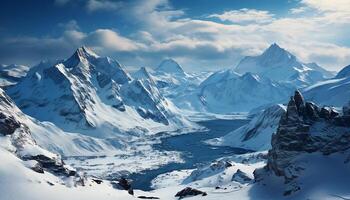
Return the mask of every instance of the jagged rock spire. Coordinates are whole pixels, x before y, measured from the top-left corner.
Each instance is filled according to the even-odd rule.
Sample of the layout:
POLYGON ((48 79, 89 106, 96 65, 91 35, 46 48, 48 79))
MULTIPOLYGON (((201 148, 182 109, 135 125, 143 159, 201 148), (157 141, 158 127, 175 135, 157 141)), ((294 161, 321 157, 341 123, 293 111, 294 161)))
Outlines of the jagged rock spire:
POLYGON ((286 120, 291 121, 289 120, 294 121, 298 121, 299 117, 299 113, 294 97, 292 96, 289 102, 287 107, 286 120))
POLYGON ((293 96, 297 109, 298 109, 299 112, 300 110, 300 108, 304 106, 304 99, 302 95, 299 90, 296 90, 294 94, 294 98, 293 96))

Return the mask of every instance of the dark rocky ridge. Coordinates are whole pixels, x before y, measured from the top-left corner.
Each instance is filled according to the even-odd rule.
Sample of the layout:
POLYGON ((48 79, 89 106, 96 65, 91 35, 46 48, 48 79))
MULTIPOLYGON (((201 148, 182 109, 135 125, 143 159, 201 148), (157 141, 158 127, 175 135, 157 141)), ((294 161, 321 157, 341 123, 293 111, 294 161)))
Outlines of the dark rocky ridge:
MULTIPOLYGON (((299 185, 294 180, 298 178, 304 169, 293 162, 294 159, 303 154, 308 153, 320 152, 324 155, 329 155, 333 153, 340 152, 350 149, 350 114, 348 106, 344 106, 342 115, 331 107, 320 107, 312 102, 306 102, 300 92, 296 91, 294 96, 290 100, 288 104, 287 111, 281 118, 277 132, 272 137, 272 148, 268 153, 268 161, 265 170, 272 171, 275 175, 284 177, 287 188, 284 195, 288 195, 301 189, 299 185)), ((254 173, 257 180, 260 179, 258 171, 254 173)))

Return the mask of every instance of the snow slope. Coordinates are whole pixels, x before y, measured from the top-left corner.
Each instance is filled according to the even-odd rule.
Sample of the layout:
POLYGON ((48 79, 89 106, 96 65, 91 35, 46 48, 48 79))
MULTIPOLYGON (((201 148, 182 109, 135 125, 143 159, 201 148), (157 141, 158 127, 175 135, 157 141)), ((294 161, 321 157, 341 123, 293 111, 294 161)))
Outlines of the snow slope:
POLYGON ((271 142, 272 134, 276 132, 281 117, 286 111, 286 107, 280 104, 278 104, 266 108, 265 110, 261 111, 254 116, 249 123, 239 128, 234 131, 229 133, 223 137, 210 140, 208 143, 212 145, 219 145, 236 147, 258 151, 267 150, 271 148, 271 142))
POLYGON ((255 73, 269 78, 273 80, 278 81, 289 82, 294 84, 299 87, 304 87, 333 76, 331 72, 327 71, 315 63, 304 63, 300 61, 292 54, 286 50, 274 43, 259 56, 248 56, 241 60, 239 64, 236 66, 235 71, 242 74, 248 72, 255 73))
POLYGON ((348 66, 340 71, 334 78, 323 81, 313 85, 306 88, 302 91, 305 97, 310 100, 318 103, 322 105, 328 105, 333 106, 340 107, 349 101, 350 97, 350 67, 348 66))

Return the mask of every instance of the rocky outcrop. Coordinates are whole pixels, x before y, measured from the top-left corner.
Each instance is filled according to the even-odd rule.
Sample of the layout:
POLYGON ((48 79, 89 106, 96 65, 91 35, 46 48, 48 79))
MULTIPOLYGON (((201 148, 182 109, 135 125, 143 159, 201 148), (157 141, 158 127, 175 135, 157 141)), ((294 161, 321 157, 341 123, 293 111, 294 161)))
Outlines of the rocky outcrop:
POLYGON ((127 178, 121 178, 116 182, 112 182, 113 186, 117 189, 124 190, 129 191, 127 192, 131 195, 134 195, 134 193, 131 183, 131 181, 126 179, 127 178))
POLYGON ((189 187, 187 187, 177 193, 175 196, 175 197, 179 197, 180 199, 183 198, 187 197, 200 195, 205 196, 207 196, 207 193, 196 189, 189 187))
POLYGON ((244 172, 239 169, 238 169, 234 175, 232 177, 232 181, 234 181, 245 184, 246 183, 248 183, 252 181, 252 178, 251 178, 244 172))
POLYGON ((0 133, 4 135, 9 135, 13 134, 16 129, 20 127, 19 121, 18 123, 14 118, 10 116, 10 117, 5 116, 3 113, 0 113, 0 133))
POLYGON ((350 149, 350 123, 348 114, 346 108, 345 109, 344 115, 340 115, 336 110, 331 107, 322 107, 322 108, 311 102, 305 102, 300 92, 296 91, 294 96, 290 100, 287 107, 287 111, 281 118, 276 134, 273 135, 271 143, 272 148, 268 153, 268 161, 266 169, 273 172, 276 176, 283 176, 288 186, 284 195, 288 195, 300 189, 300 187, 294 180, 298 178, 304 169, 303 167, 293 162, 295 158, 301 155, 310 153, 319 152, 324 155, 328 155, 333 153, 340 152, 350 149))
POLYGON ((76 171, 74 170, 69 169, 64 166, 64 161, 59 158, 51 158, 47 156, 40 154, 41 155, 30 156, 26 156, 21 159, 26 160, 34 160, 38 162, 40 164, 41 168, 51 172, 57 175, 68 176, 73 176, 77 175, 76 171))

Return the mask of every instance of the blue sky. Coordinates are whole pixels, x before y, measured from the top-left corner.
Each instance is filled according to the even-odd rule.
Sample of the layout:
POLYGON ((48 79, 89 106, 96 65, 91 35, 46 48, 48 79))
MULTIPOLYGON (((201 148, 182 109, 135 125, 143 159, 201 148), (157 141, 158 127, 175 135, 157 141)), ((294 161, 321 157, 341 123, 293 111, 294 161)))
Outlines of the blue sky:
POLYGON ((276 43, 298 56, 304 62, 316 62, 330 70, 337 70, 350 63, 350 42, 348 38, 350 34, 350 1, 346 0, 239 0, 203 0, 199 1, 177 0, 130 0, 126 1, 98 0, 12 0, 3 3, 0 9, 0 63, 8 64, 12 63, 32 65, 44 59, 58 59, 67 58, 78 47, 84 45, 91 47, 100 54, 110 56, 118 60, 127 67, 157 66, 164 58, 174 58, 187 70, 193 71, 208 70, 214 70, 234 67, 243 56, 259 54, 272 43, 276 43))

